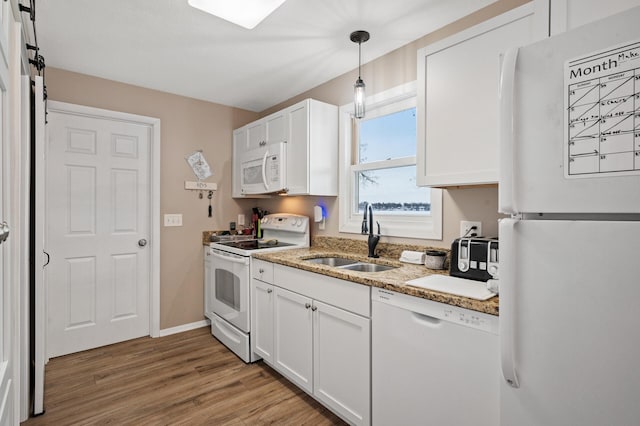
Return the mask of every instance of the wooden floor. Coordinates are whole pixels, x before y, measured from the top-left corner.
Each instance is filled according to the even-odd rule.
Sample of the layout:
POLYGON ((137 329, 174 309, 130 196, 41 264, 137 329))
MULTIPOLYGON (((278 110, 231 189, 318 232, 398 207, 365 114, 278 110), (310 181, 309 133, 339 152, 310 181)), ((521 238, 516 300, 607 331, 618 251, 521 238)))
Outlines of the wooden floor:
POLYGON ((45 414, 28 420, 22 425, 80 425, 99 424, 122 425, 257 425, 271 424, 294 425, 326 425, 345 424, 341 420, 262 362, 247 365, 211 336, 208 327, 160 338, 143 338, 53 359, 46 365, 45 396, 45 414))

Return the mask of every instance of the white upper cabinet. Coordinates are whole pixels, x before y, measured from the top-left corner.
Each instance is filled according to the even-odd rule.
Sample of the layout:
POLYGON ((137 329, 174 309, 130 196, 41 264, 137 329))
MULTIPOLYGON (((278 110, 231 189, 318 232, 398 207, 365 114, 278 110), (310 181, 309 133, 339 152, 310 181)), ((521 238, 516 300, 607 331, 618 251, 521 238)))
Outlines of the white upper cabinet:
POLYGON ((243 197, 241 190, 241 154, 246 151, 247 141, 247 126, 234 130, 233 135, 232 168, 232 198, 239 198, 243 197))
POLYGON ((265 124, 266 142, 268 144, 280 142, 287 142, 287 118, 286 114, 282 110, 269 116, 264 119, 265 124))
POLYGON ((310 99, 306 99, 286 109, 286 114, 289 127, 287 149, 287 186, 289 195, 311 195, 338 196, 338 110, 336 106, 310 99))
POLYGON ((623 11, 640 5, 640 0, 554 0, 550 2, 551 4, 551 14, 550 25, 551 35, 558 34, 623 11))
POLYGON ((501 56, 509 48, 525 45, 548 36, 549 8, 547 1, 535 0, 524 5, 426 47, 418 51, 417 134, 417 183, 421 186, 441 187, 467 185, 498 183, 498 142, 499 126, 498 103, 501 56))
POLYGON ((266 145, 266 128, 265 124, 263 120, 259 120, 246 126, 245 132, 247 136, 246 143, 244 149, 255 149, 260 147, 266 145))
POLYGON ((246 149, 250 150, 259 148, 274 143, 287 141, 287 117, 283 110, 263 118, 246 126, 245 125, 247 133, 247 142, 246 149))
MULTIPOLYGON (((249 150, 258 149, 277 142, 286 142, 286 186, 288 195, 308 195, 337 196, 338 192, 338 107, 311 99, 307 99, 233 131, 232 194, 233 198, 242 198, 240 168, 242 155, 249 150)), ((250 195, 255 199, 263 195, 250 195)))

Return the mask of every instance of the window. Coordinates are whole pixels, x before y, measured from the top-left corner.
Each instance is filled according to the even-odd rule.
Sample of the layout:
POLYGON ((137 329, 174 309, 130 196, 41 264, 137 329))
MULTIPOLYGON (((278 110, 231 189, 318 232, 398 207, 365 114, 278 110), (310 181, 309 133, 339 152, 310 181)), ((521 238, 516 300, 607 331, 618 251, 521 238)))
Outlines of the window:
POLYGON ((360 233, 364 208, 367 202, 373 206, 375 220, 379 222, 382 235, 402 237, 442 239, 441 214, 441 190, 416 186, 416 97, 415 82, 387 91, 367 99, 367 116, 360 120, 352 119, 353 104, 341 106, 340 115, 341 172, 340 177, 340 231, 360 233))

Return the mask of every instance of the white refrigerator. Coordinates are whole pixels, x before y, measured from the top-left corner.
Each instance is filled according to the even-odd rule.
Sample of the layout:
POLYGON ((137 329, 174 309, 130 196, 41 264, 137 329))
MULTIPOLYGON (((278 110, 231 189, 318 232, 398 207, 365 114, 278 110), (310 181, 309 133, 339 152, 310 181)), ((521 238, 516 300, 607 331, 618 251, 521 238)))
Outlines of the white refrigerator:
POLYGON ((640 7, 504 54, 500 98, 501 117, 499 210, 511 217, 500 221, 500 340, 501 362, 500 414, 502 426, 640 425, 640 95, 640 7))

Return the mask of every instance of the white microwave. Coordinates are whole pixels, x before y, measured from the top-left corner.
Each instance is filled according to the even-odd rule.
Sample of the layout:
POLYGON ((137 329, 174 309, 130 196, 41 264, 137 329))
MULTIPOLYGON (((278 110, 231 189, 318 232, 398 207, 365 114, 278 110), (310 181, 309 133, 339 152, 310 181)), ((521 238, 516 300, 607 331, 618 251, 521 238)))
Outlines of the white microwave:
POLYGON ((242 156, 241 169, 241 190, 242 194, 265 194, 286 191, 286 143, 284 142, 269 144, 265 147, 249 151, 242 156))

